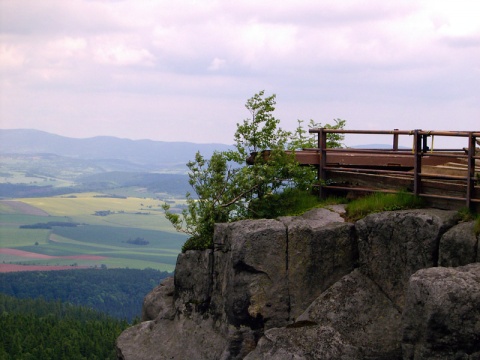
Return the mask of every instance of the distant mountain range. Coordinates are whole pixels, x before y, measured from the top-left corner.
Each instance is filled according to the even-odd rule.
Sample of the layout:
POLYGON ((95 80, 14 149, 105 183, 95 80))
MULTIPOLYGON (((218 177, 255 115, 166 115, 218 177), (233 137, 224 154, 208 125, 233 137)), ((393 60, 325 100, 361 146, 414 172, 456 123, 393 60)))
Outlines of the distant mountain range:
POLYGON ((222 151, 231 147, 224 144, 200 144, 185 142, 168 142, 148 140, 134 140, 105 136, 81 139, 71 138, 53 134, 44 131, 24 129, 0 129, 0 155, 21 154, 25 155, 40 154, 53 154, 63 157, 89 161, 109 171, 185 171, 187 162, 194 159, 195 153, 199 151, 208 158, 215 150, 222 151))

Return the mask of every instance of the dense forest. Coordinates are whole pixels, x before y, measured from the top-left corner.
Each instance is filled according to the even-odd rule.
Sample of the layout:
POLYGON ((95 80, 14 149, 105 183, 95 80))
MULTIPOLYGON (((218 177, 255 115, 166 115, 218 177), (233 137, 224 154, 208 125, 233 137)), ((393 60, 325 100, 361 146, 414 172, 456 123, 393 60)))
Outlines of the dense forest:
POLYGON ((141 310, 144 297, 165 278, 172 274, 152 269, 139 270, 135 269, 84 269, 80 270, 24 272, 0 273, 0 293, 22 299, 31 298, 29 299, 41 298, 48 300, 60 301, 89 308, 109 315, 118 319, 124 319, 130 322, 141 315, 141 310))
POLYGON ((64 359, 71 360, 116 359, 115 346, 115 339, 130 325, 124 320, 116 319, 84 307, 80 307, 58 301, 46 301, 42 299, 18 299, 0 294, 0 360, 41 360, 64 359))

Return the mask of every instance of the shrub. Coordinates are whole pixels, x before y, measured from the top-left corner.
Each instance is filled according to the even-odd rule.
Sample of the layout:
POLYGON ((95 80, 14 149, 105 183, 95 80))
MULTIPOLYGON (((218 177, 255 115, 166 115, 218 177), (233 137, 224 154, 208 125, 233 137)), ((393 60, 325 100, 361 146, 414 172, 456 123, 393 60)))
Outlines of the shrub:
POLYGON ((184 253, 188 250, 202 250, 211 249, 213 246, 213 236, 207 237, 195 236, 191 236, 193 237, 188 238, 184 244, 182 246, 182 253, 184 253))

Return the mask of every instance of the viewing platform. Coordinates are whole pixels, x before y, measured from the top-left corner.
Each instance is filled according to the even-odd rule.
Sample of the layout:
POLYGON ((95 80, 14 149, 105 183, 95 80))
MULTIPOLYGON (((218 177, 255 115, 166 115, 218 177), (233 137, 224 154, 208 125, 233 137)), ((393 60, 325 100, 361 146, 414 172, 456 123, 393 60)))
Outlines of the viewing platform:
POLYGON ((480 142, 480 131, 446 131, 400 130, 382 131, 360 130, 345 130, 314 128, 308 132, 318 135, 318 148, 306 149, 294 152, 299 164, 315 166, 318 171, 318 187, 320 196, 324 197, 330 194, 347 194, 377 192, 393 192, 406 191, 425 198, 430 204, 440 208, 455 209, 466 207, 472 210, 480 211, 480 150, 477 146, 480 142), (392 135, 392 148, 373 149, 339 148, 327 148, 327 139, 329 134, 372 135, 392 135), (435 143, 446 137, 453 137, 464 143, 462 147, 455 149, 435 148, 435 143), (399 139, 402 136, 410 137, 411 149, 399 148, 399 139))

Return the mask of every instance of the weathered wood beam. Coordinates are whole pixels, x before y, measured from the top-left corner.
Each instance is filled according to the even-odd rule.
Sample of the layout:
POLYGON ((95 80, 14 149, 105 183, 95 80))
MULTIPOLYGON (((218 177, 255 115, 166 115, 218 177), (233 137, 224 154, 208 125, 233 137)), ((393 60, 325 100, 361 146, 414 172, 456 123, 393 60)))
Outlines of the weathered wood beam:
MULTIPOLYGON (((377 168, 384 167, 400 167, 413 169, 414 165, 414 156, 412 153, 400 152, 392 152, 388 154, 383 153, 379 154, 372 153, 366 154, 350 152, 327 152, 326 157, 326 166, 350 166, 373 167, 377 168)), ((295 151, 295 157, 299 164, 304 165, 308 165, 319 166, 321 158, 319 152, 312 150, 295 151)), ((422 164, 431 166, 444 164, 452 160, 451 156, 446 157, 438 156, 423 155, 422 160, 422 164)))

